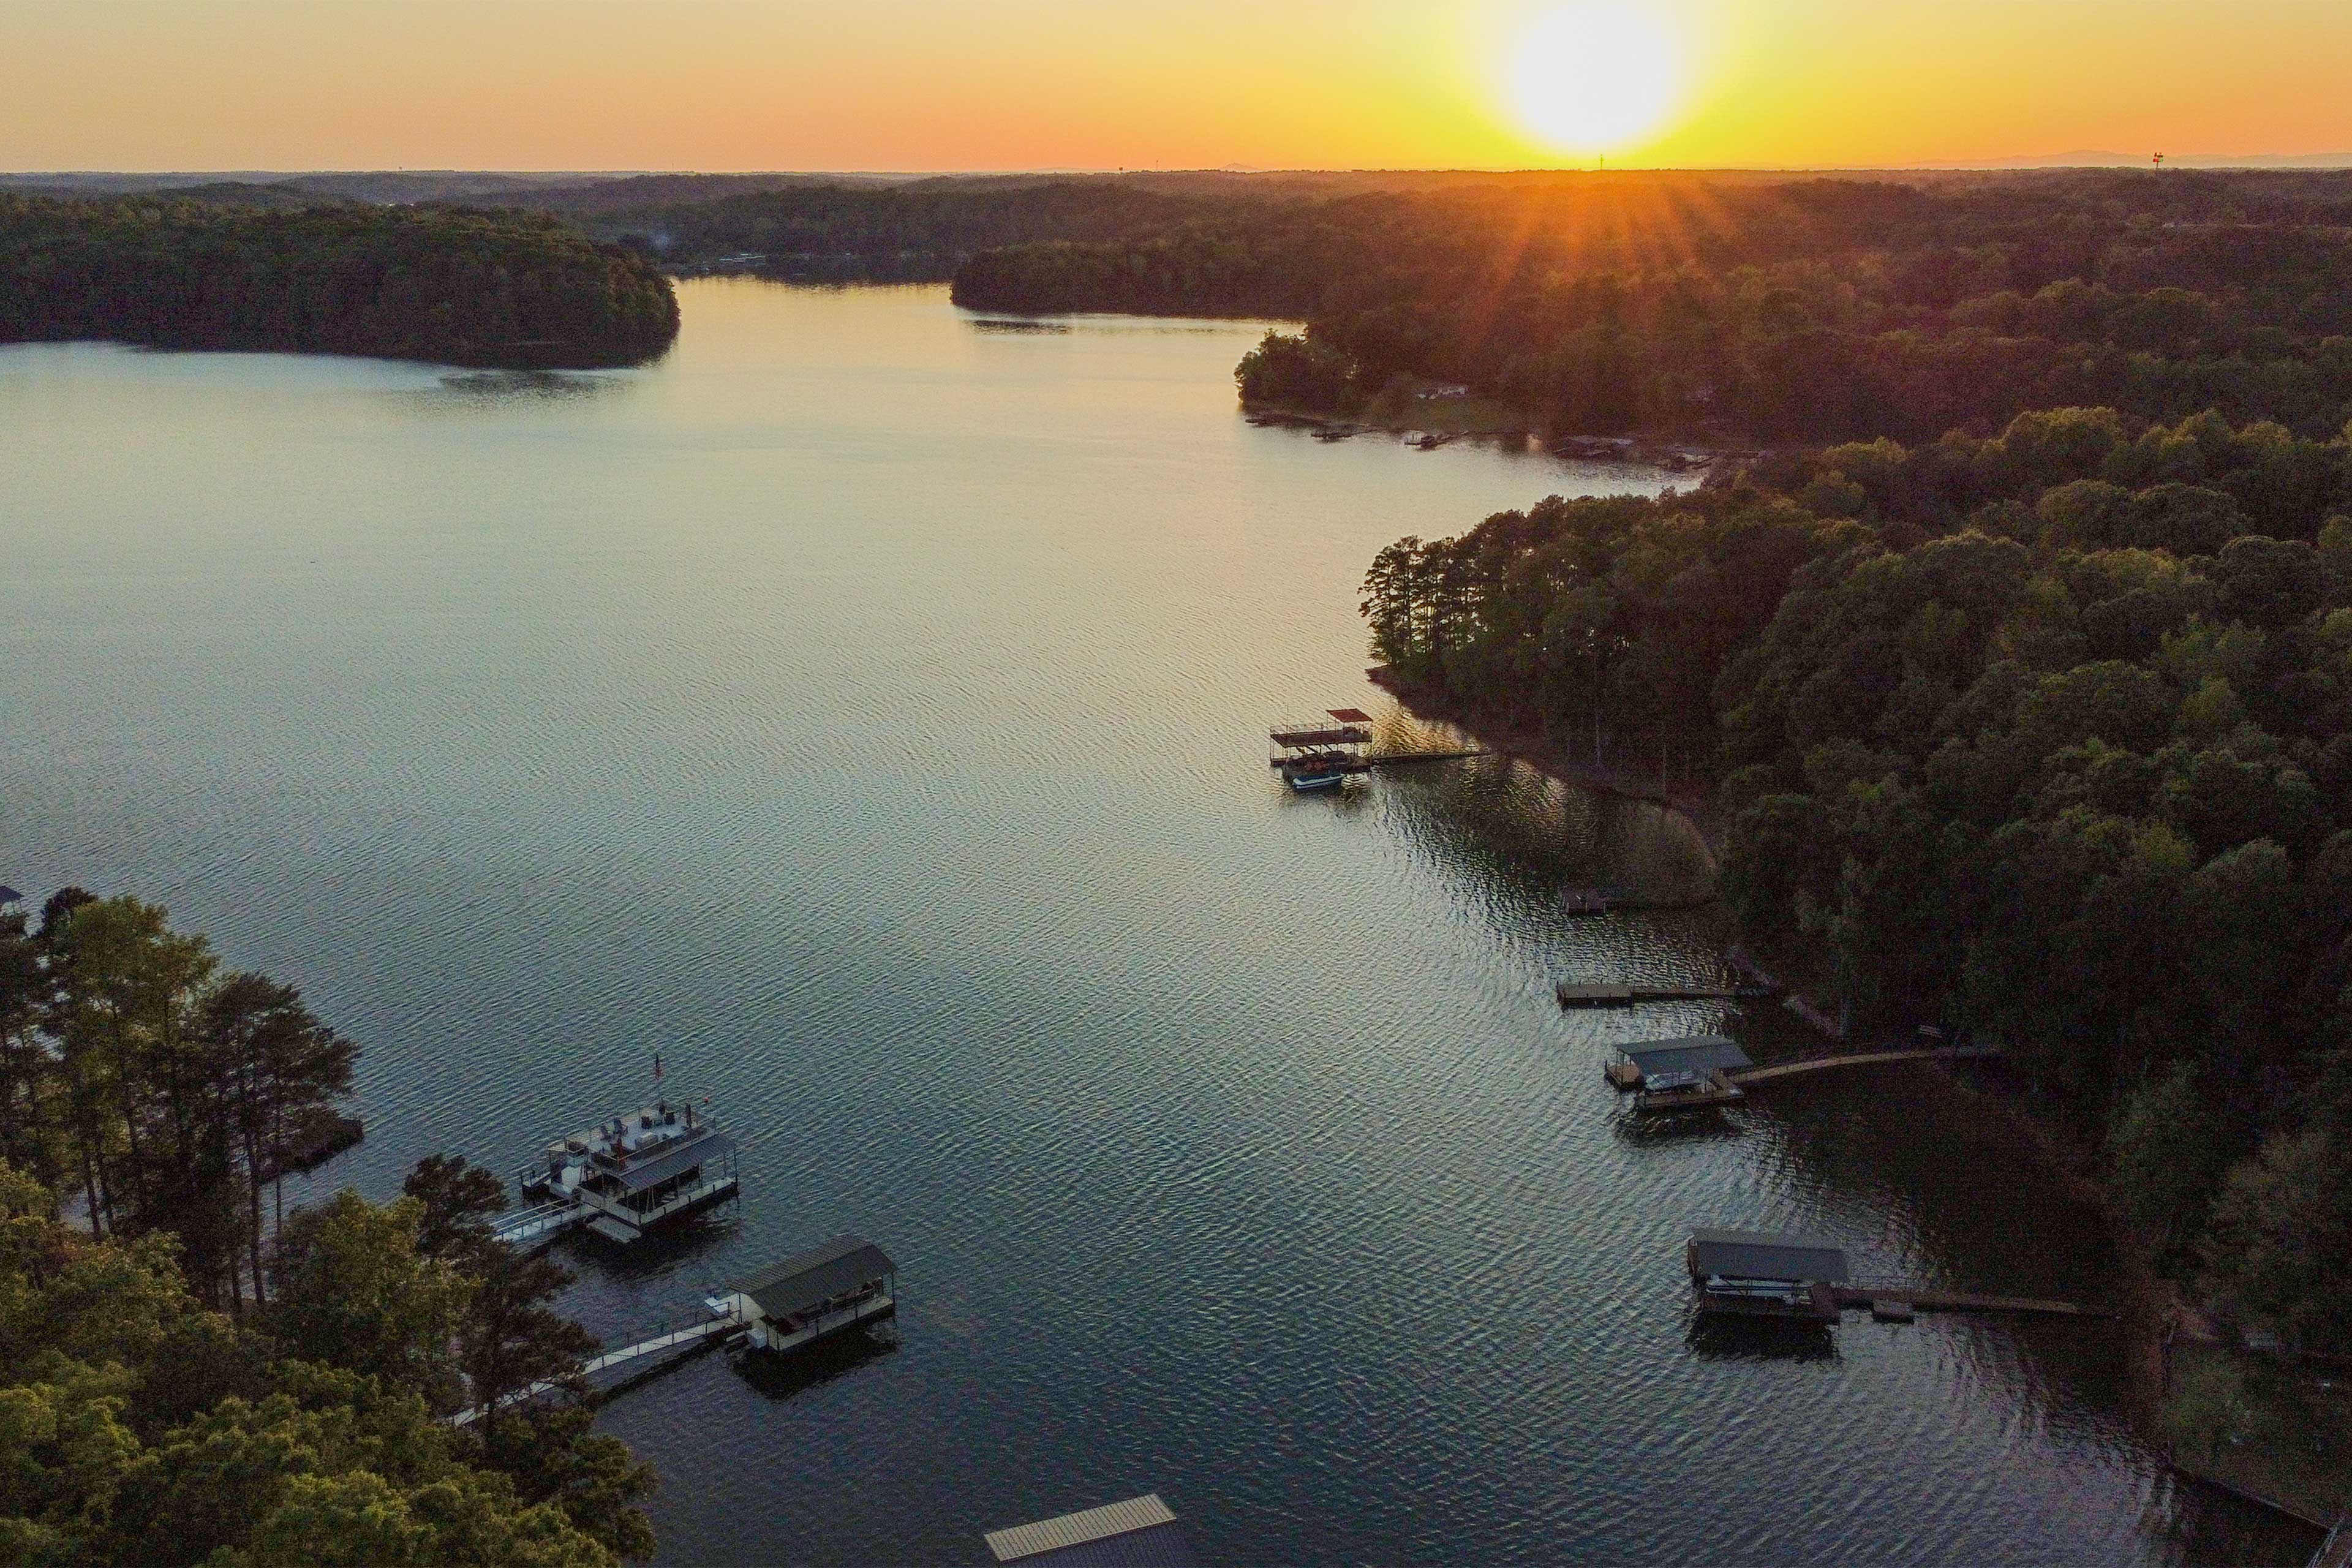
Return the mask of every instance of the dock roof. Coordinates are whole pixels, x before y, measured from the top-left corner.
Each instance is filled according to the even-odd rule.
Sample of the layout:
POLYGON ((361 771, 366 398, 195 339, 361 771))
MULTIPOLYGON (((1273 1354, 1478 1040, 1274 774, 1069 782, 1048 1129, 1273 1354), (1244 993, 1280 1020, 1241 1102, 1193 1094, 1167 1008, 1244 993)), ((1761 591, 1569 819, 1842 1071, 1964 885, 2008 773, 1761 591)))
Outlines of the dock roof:
POLYGON ((603 1172, 632 1193, 642 1191, 686 1171, 734 1152, 736 1145, 732 1139, 714 1129, 688 1135, 670 1144, 650 1157, 634 1159, 619 1168, 605 1167, 603 1172))
POLYGON ((894 1263, 880 1247, 860 1237, 845 1235, 784 1259, 729 1287, 732 1291, 751 1297, 769 1317, 786 1317, 803 1311, 838 1295, 896 1272, 894 1263))
POLYGON ((1361 726, 1307 721, 1297 724, 1276 727, 1269 731, 1269 740, 1278 746, 1294 747, 1318 745, 1366 744, 1370 741, 1370 731, 1361 726))
POLYGON ((1841 1246, 1832 1240, 1813 1236, 1719 1229, 1702 1229, 1692 1232, 1689 1246, 1693 1272, 1699 1276, 1717 1275, 1728 1278, 1837 1284, 1848 1279, 1846 1255, 1841 1246))
POLYGON ((1026 1563, 1033 1568, 1194 1568, 1194 1563, 1172 1513, 1155 1492, 1054 1519, 989 1532, 983 1537, 997 1563, 1026 1563))
POLYGON ((1646 1076, 1690 1072, 1706 1073, 1718 1068, 1736 1069, 1754 1065, 1737 1041, 1722 1036, 1697 1036, 1630 1043, 1618 1048, 1646 1076))

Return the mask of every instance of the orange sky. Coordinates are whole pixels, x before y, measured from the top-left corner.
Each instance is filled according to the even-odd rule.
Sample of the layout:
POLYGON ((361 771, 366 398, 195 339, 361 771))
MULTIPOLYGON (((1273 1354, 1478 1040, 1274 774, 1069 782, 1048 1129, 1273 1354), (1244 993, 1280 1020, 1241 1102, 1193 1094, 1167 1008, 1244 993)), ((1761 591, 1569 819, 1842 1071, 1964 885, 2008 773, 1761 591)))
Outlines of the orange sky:
POLYGON ((1605 147, 1541 141, 1513 98, 1515 43, 1550 5, 1533 0, 0 0, 0 169, 251 169, 422 167, 629 169, 947 169, 1256 166, 1506 166, 1583 162, 1604 151, 1617 165, 1827 164, 2009 158, 2083 150, 2234 154, 2352 153, 2352 0, 1627 0, 1574 2, 1649 14, 1673 40, 1676 95, 1662 123, 1605 147))

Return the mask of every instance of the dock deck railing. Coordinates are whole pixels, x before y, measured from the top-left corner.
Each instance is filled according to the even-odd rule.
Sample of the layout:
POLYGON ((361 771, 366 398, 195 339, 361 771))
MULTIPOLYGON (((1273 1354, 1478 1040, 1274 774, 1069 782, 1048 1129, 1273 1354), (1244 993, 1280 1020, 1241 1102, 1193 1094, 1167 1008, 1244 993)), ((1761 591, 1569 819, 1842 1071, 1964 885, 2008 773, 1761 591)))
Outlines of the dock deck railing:
MULTIPOLYGON (((601 1353, 583 1363, 581 1376, 592 1382, 622 1367, 684 1352, 714 1339, 742 1332, 748 1326, 744 1318, 731 1310, 721 1314, 674 1313, 660 1321, 654 1331, 628 1344, 601 1353)), ((557 1393, 564 1384, 553 1380, 535 1383, 499 1399, 492 1408, 507 1410, 557 1393)), ((452 1426, 467 1426, 487 1412, 480 1406, 471 1406, 449 1418, 452 1426)))
POLYGON ((592 1212, 588 1205, 575 1199, 552 1200, 500 1217, 490 1226, 493 1238, 511 1246, 525 1246, 545 1239, 584 1222, 592 1212))

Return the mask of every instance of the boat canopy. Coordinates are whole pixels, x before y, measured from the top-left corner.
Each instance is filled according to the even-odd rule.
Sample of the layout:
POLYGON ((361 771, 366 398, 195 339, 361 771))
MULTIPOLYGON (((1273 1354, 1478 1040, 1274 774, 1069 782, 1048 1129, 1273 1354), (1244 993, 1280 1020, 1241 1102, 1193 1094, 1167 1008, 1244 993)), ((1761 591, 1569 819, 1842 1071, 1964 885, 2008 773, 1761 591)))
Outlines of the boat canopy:
POLYGON ((859 1287, 886 1279, 895 1273, 895 1264, 880 1247, 862 1237, 845 1234, 819 1247, 793 1256, 729 1288, 751 1299, 772 1319, 790 1318, 859 1287))
POLYGON ((1632 1043, 1617 1047, 1649 1080, 1685 1073, 1702 1076, 1717 1069, 1739 1069, 1754 1065, 1738 1044, 1725 1036, 1703 1036, 1632 1043))
POLYGON ((695 1134, 658 1146, 646 1157, 621 1163, 600 1157, 598 1169, 631 1193, 646 1190, 669 1178, 735 1151, 735 1141, 715 1129, 696 1131, 695 1134))

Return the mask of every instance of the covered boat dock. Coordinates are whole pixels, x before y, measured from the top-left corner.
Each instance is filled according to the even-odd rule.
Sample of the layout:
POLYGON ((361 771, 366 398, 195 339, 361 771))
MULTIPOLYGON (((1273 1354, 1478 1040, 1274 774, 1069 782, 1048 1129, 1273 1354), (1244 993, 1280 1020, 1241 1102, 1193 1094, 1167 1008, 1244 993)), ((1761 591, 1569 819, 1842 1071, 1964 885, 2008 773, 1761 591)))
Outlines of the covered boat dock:
POLYGON ((1616 1047, 1618 1056, 1604 1067, 1604 1073, 1612 1086, 1626 1091, 1665 1088, 1683 1079, 1720 1070, 1737 1070, 1751 1066, 1750 1058, 1735 1040, 1718 1034, 1649 1039, 1616 1047))
POLYGON ((882 1248, 862 1237, 845 1234, 734 1283, 707 1303, 715 1313, 731 1316, 748 1325, 750 1343, 755 1347, 778 1352, 796 1350, 828 1335, 896 1316, 895 1264, 882 1248))
POLYGON ((1738 1043, 1724 1036, 1698 1036, 1637 1043, 1620 1047, 1620 1058, 1604 1069, 1612 1087, 1636 1092, 1633 1109, 1638 1113, 1650 1114, 1720 1106, 1744 1098, 1735 1076, 1753 1064, 1738 1043))
POLYGON ((1686 1267, 1701 1310, 1735 1314, 1801 1319, 1835 1323, 1842 1313, 1838 1290, 1850 1278, 1846 1253, 1835 1241, 1812 1236, 1720 1229, 1694 1230, 1686 1245, 1686 1267))

